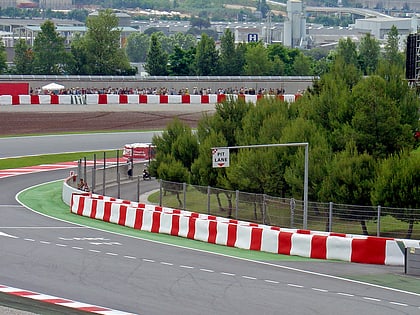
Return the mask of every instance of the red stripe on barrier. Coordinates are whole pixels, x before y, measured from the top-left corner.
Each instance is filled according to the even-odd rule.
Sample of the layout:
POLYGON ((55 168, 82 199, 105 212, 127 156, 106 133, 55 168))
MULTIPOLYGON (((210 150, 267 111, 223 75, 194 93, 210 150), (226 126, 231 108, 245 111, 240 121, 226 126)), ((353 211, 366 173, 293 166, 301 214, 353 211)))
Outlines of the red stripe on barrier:
POLYGON ((177 209, 173 209, 172 212, 173 210, 173 214, 181 214, 181 210, 177 209))
POLYGON ((327 257, 327 247, 326 249, 327 236, 315 235, 313 235, 311 241, 311 250, 310 257, 313 258, 322 259, 326 259, 327 257))
POLYGON ((328 235, 331 236, 344 237, 348 236, 347 235, 343 233, 338 233, 332 232, 328 235))
POLYGON ((128 102, 128 96, 125 94, 120 94, 119 97, 119 103, 122 104, 127 104, 128 102))
POLYGON ((92 199, 92 203, 91 210, 90 218, 95 218, 96 216, 97 208, 97 204, 98 200, 96 199, 92 199))
POLYGON ((370 264, 385 264, 386 252, 386 244, 387 238, 369 237, 365 239, 352 239, 352 247, 351 262, 363 263, 370 264))
POLYGON ((78 215, 82 215, 84 207, 85 201, 85 197, 80 196, 78 205, 77 214, 78 215))
POLYGON ((261 249, 262 239, 262 235, 263 229, 261 228, 252 228, 251 233, 251 240, 250 249, 253 250, 260 251, 261 249))
POLYGON ((278 96, 276 97, 282 101, 284 101, 284 95, 276 95, 278 96))
POLYGON ((123 205, 120 206, 119 218, 118 225, 120 225, 125 226, 127 213, 127 206, 123 205))
POLYGON ((142 104, 146 104, 148 103, 148 99, 147 95, 141 94, 139 96, 139 103, 142 104))
POLYGON ((39 95, 30 95, 30 100, 31 104, 40 104, 39 99, 39 95))
POLYGON ((218 94, 217 97, 217 102, 220 103, 226 100, 226 95, 222 94, 218 94))
POLYGON ((245 101, 245 95, 243 94, 238 94, 238 100, 243 101, 245 101))
POLYGON ((136 209, 136 212, 134 225, 134 229, 139 229, 140 231, 142 227, 143 217, 144 210, 142 209, 136 209))
POLYGON ((290 255, 290 253, 292 245, 292 237, 293 233, 287 232, 280 232, 278 238, 278 253, 281 254, 290 255))
POLYGON ((217 224, 219 224, 215 221, 210 221, 209 224, 209 232, 208 243, 216 244, 217 228, 217 224))
POLYGON ((184 104, 189 104, 190 102, 190 95, 182 95, 181 98, 181 102, 184 104))
POLYGON ((143 208, 144 209, 145 208, 145 204, 143 203, 139 203, 138 206, 138 208, 143 208))
POLYGON ((152 223, 151 232, 155 233, 159 233, 160 223, 161 213, 159 212, 153 212, 152 217, 152 223))
POLYGON ((234 247, 236 242, 237 236, 237 225, 235 224, 228 224, 228 229, 227 244, 225 245, 232 247, 234 247))
POLYGON ((111 202, 104 202, 104 214, 103 221, 108 222, 110 221, 111 212, 111 208, 113 203, 111 202))
POLYGON ((217 216, 212 215, 208 215, 207 219, 210 220, 217 220, 217 216))
POLYGON ((201 103, 204 104, 209 104, 209 95, 202 95, 201 98, 201 103))
POLYGON ((301 95, 303 94, 295 94, 295 101, 296 101, 303 96, 301 95))
POLYGON ((180 217, 179 215, 172 215, 172 220, 171 235, 178 236, 179 234, 179 229, 180 223, 179 225, 180 217))
POLYGON ((263 95, 261 94, 257 94, 257 101, 263 99, 263 95))
POLYGON ((107 104, 107 94, 98 94, 98 104, 107 104))
POLYGON ((275 226, 271 226, 270 229, 272 230, 279 231, 282 229, 279 227, 275 226))
POLYGON ((195 226, 196 218, 191 216, 189 219, 188 226, 189 224, 188 229, 187 238, 192 239, 194 239, 195 233, 195 226))
POLYGON ((311 231, 309 230, 298 229, 297 232, 299 234, 311 234, 311 231))
POLYGON ((19 95, 12 95, 12 105, 19 105, 20 103, 20 99, 19 95))
POLYGON ((158 206, 155 206, 155 211, 160 211, 161 212, 162 211, 162 207, 158 206))
POLYGON ((160 95, 160 103, 163 104, 167 104, 168 102, 168 95, 160 95))
POLYGON ((53 104, 59 104, 59 96, 54 94, 53 93, 50 97, 50 103, 53 104))
POLYGON ((194 212, 193 213, 192 212, 190 216, 193 218, 198 218, 199 216, 199 214, 194 212))

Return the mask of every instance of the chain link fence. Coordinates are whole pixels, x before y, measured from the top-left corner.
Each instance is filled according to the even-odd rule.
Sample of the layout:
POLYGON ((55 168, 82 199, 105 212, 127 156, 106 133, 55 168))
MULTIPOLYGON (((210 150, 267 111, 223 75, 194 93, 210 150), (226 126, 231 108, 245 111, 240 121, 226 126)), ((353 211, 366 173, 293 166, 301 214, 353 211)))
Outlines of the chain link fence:
MULTIPOLYGON (((302 229, 304 220, 304 205, 303 201, 290 198, 282 198, 259 194, 227 190, 216 188, 160 180, 159 204, 162 206, 198 212, 240 220, 281 227, 302 229)), ((312 230, 350 234, 359 234, 388 237, 420 239, 420 209, 413 209, 393 208, 377 206, 365 206, 315 202, 308 202, 307 229, 312 230)))

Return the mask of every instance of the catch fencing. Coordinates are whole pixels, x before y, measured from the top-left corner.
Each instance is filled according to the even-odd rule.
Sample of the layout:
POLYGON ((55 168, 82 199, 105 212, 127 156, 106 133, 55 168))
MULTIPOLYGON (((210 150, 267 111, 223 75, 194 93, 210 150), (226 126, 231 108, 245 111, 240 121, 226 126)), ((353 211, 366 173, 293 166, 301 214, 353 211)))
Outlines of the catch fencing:
MULTIPOLYGON (((260 194, 237 191, 165 181, 161 180, 158 201, 160 206, 174 208, 234 219, 287 228, 302 229, 304 220, 304 206, 303 201, 292 198, 283 198, 260 194)), ((394 208, 379 206, 367 206, 314 202, 308 202, 307 230, 313 230, 349 234, 365 234, 386 237, 420 239, 420 209, 412 209, 394 208)))

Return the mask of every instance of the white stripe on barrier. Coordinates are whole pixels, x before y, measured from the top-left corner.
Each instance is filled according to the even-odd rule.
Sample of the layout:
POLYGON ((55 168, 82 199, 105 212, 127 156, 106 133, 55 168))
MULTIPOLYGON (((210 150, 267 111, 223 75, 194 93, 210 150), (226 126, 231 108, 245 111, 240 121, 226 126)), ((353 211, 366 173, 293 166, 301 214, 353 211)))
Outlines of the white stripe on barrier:
POLYGON ((94 104, 98 104, 99 102, 99 98, 98 94, 86 94, 86 104, 90 105, 94 104))
POLYGON ((133 207, 128 207, 127 210, 126 216, 125 225, 129 227, 134 228, 134 226, 136 218, 137 208, 133 207))
POLYGON ((60 95, 58 96, 59 100, 59 104, 62 104, 67 105, 71 104, 71 95, 60 95))
POLYGON ((31 98, 30 95, 19 95, 19 104, 23 104, 27 105, 29 104, 30 106, 31 102, 31 98))
POLYGON ((37 97, 39 97, 39 103, 44 105, 51 104, 51 95, 45 95, 41 94, 37 97))
POLYGON ((138 95, 127 95, 127 98, 128 104, 139 104, 139 102, 140 96, 138 95))
POLYGON ((10 95, 0 95, 0 105, 12 105, 12 96, 10 95))
POLYGON ((160 102, 160 95, 147 95, 147 103, 154 104, 159 104, 160 102))
POLYGON ((179 231, 178 236, 185 237, 187 237, 189 230, 189 222, 190 217, 182 216, 180 216, 179 223, 179 231))
POLYGON ((160 216, 160 220, 159 233, 170 234, 172 229, 173 224, 172 224, 174 216, 170 214, 164 213, 162 212, 160 216))
POLYGON ((120 96, 117 94, 108 94, 107 97, 107 104, 119 104, 120 102, 120 96))
POLYGON ((327 250, 326 257, 327 259, 347 261, 351 261, 352 247, 352 239, 350 238, 346 238, 334 236, 330 236, 328 237, 327 238, 326 244, 327 250))
POLYGON ((221 245, 227 245, 228 233, 228 228, 229 224, 225 223, 217 222, 217 230, 215 243, 221 245))
POLYGON ((292 244, 290 252, 290 255, 293 255, 305 257, 310 257, 311 251, 311 247, 312 235, 306 234, 300 234, 294 233, 296 234, 292 234, 292 244))
POLYGON ((209 104, 213 104, 217 103, 217 94, 210 94, 209 97, 209 104))
POLYGON ((171 104, 181 104, 182 102, 182 96, 180 95, 168 95, 168 103, 171 104))
POLYGON ((190 103, 193 104, 201 104, 202 100, 202 99, 201 95, 190 95, 190 103))
POLYGON ((244 249, 250 249, 251 239, 251 234, 252 228, 246 226, 242 226, 238 225, 237 228, 237 236, 235 244, 235 248, 236 247, 244 249))
POLYGON ((143 214, 142 226, 141 230, 151 232, 151 230, 153 222, 153 212, 151 211, 144 211, 143 214))
POLYGON ((276 230, 272 230, 264 229, 262 235, 261 247, 261 251, 263 251, 273 253, 278 253, 279 239, 279 235, 280 231, 276 230))
POLYGON ((385 265, 404 265, 404 259, 405 253, 403 253, 395 240, 387 240, 386 242, 385 257, 385 265))
POLYGON ((103 220, 104 216, 105 205, 105 201, 101 200, 98 200, 97 203, 97 207, 95 217, 95 219, 103 220))
POLYGON ((205 242, 207 242, 209 238, 209 225, 210 221, 206 220, 196 219, 195 222, 195 232, 194 239, 197 240, 205 242))

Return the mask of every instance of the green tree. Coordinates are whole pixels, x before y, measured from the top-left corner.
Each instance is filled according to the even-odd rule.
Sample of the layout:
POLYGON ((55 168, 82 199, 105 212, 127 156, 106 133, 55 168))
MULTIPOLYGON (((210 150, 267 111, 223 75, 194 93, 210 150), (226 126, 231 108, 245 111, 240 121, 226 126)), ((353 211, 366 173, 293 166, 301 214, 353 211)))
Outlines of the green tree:
POLYGON ((87 31, 83 39, 89 63, 89 74, 100 75, 120 75, 133 74, 133 70, 130 65, 128 58, 123 48, 120 47, 120 42, 121 30, 118 26, 118 19, 114 13, 109 9, 99 12, 97 16, 89 16, 86 23, 87 31))
POLYGON ((311 75, 311 62, 310 58, 306 56, 302 53, 301 53, 294 59, 293 66, 293 75, 298 76, 306 76, 311 75))
POLYGON ((208 75, 214 75, 218 67, 218 51, 217 53, 214 39, 210 37, 203 33, 201 39, 197 45, 196 50, 196 65, 197 75, 207 76, 208 75))
POLYGON ((357 48, 355 43, 348 37, 348 38, 339 40, 338 46, 336 50, 337 56, 341 56, 346 64, 348 65, 350 64, 356 66, 354 67, 358 67, 358 63, 357 48))
POLYGON ((219 64, 219 68, 218 75, 228 75, 233 76, 241 74, 242 69, 239 64, 238 59, 238 55, 236 51, 234 34, 229 30, 231 29, 226 29, 221 39, 220 53, 219 64))
POLYGON ((147 57, 147 52, 149 48, 150 44, 150 37, 147 35, 143 33, 139 33, 135 32, 135 33, 130 34, 127 40, 127 44, 125 48, 126 50, 127 55, 132 62, 145 62, 147 57))
POLYGON ((0 42, 0 73, 4 73, 7 72, 8 67, 6 61, 7 63, 7 55, 5 46, 2 40, 0 42))
POLYGON ((418 184, 420 181, 420 153, 404 153, 392 155, 383 161, 380 165, 372 193, 372 204, 390 207, 398 207, 389 212, 395 218, 409 224, 406 237, 410 239, 413 231, 414 224, 420 221, 420 189, 418 184))
POLYGON ((36 37, 34 41, 33 51, 34 53, 34 72, 37 74, 61 74, 69 59, 68 53, 66 53, 64 43, 64 37, 61 36, 56 32, 54 23, 52 21, 48 20, 41 25, 41 32, 36 37))
MULTIPOLYGON (((373 185, 373 179, 375 176, 375 159, 367 153, 359 154, 354 144, 350 142, 346 150, 336 154, 328 168, 328 174, 322 183, 319 195, 322 201, 326 202, 331 201, 335 203, 359 205, 366 205, 370 204, 370 195, 373 185)), ((336 210, 334 214, 345 220, 360 221, 363 235, 368 235, 366 221, 375 218, 377 210, 372 207, 356 212, 343 209, 336 210)))
POLYGON ((244 74, 246 75, 259 76, 270 75, 272 68, 272 63, 269 58, 267 49, 264 46, 262 42, 259 42, 255 44, 250 44, 247 46, 247 50, 245 54, 245 61, 246 63, 244 67, 244 74))
POLYGON ((195 48, 193 47, 187 50, 184 50, 178 46, 175 46, 174 51, 168 58, 168 71, 169 75, 188 76, 195 75, 196 71, 194 66, 195 56, 195 48))
POLYGON ((168 57, 167 53, 163 50, 159 41, 157 33, 153 33, 150 39, 150 46, 147 55, 147 60, 145 65, 145 69, 150 75, 159 76, 164 76, 168 74, 168 57))
POLYGON ((386 43, 384 49, 384 60, 388 67, 391 66, 404 67, 404 58, 402 53, 400 52, 399 47, 399 35, 397 27, 393 25, 387 35, 386 43))
POLYGON ((15 47, 14 66, 15 64, 14 72, 18 74, 31 74, 33 70, 33 61, 34 57, 33 52, 29 45, 26 43, 25 39, 20 38, 17 42, 16 41, 15 47))
POLYGON ((90 73, 90 64, 87 49, 86 51, 86 46, 83 39, 80 34, 77 34, 73 40, 71 44, 71 58, 67 68, 69 73, 77 75, 82 75, 90 73))
POLYGON ((378 66, 380 54, 380 48, 379 41, 373 37, 369 32, 364 36, 363 36, 359 45, 359 61, 361 69, 365 75, 367 75, 375 73, 378 66))
POLYGON ((198 27, 201 32, 202 28, 209 28, 211 25, 210 21, 208 18, 204 17, 196 17, 192 16, 190 20, 190 23, 192 27, 198 27))

